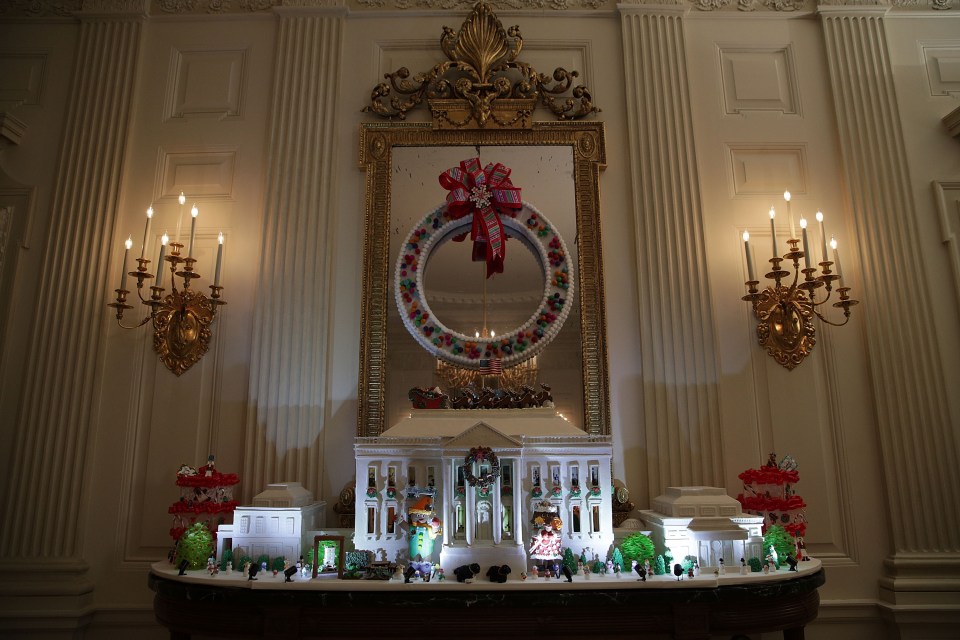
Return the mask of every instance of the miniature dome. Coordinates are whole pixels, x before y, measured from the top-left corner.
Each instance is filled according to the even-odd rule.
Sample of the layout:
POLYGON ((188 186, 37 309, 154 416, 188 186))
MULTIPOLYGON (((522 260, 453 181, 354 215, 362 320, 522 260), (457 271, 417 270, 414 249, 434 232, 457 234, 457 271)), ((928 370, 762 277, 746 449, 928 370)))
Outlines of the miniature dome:
POLYGON ((618 528, 627 530, 632 531, 639 531, 643 530, 643 524, 640 520, 633 518, 627 518, 622 522, 618 528))

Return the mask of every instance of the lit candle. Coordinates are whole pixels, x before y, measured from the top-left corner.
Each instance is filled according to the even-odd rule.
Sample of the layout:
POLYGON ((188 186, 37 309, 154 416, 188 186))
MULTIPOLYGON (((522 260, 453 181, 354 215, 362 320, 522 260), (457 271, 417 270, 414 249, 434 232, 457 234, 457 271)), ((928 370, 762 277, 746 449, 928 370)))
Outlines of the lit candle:
POLYGON ((127 266, 129 251, 133 244, 131 236, 124 242, 125 250, 122 267, 121 278, 119 289, 122 290, 126 290, 127 276, 127 266))
POLYGON ((790 229, 790 239, 795 239, 796 237, 794 222, 792 215, 791 202, 791 194, 789 191, 785 191, 783 195, 784 199, 786 202, 787 212, 790 229))
POLYGON ((819 224, 819 229, 821 238, 822 252, 822 258, 821 262, 827 262, 827 244, 824 225, 823 222, 824 217, 821 211, 817 211, 816 218, 819 224))
POLYGON ((214 285, 219 287, 221 274, 222 256, 224 237, 221 231, 218 235, 218 249, 216 258, 215 271, 214 285))
POLYGON ((191 217, 192 215, 190 238, 188 252, 188 257, 192 257, 192 253, 194 245, 195 240, 196 226, 196 220, 198 216, 198 209, 195 203, 191 210, 191 217))
POLYGON ((839 276, 838 283, 840 287, 844 287, 843 278, 842 272, 841 272, 839 256, 837 248, 837 241, 832 236, 830 243, 830 245, 833 251, 834 263, 834 272, 839 276))
POLYGON ((144 234, 143 244, 142 248, 141 259, 145 259, 146 246, 148 239, 150 231, 152 218, 154 212, 151 205, 146 212, 146 217, 147 217, 144 234))
POLYGON ((749 242, 749 232, 745 230, 742 235, 744 245, 748 274, 748 281, 755 281, 754 267, 749 242))
POLYGON ((802 237, 802 244, 804 255, 805 265, 806 269, 811 267, 811 262, 808 244, 807 226, 807 222, 805 218, 801 216, 800 222, 802 237))
POLYGON ((183 207, 185 204, 185 194, 181 192, 178 198, 180 208, 177 226, 176 243, 180 243, 183 212, 183 207))
POLYGON ((777 244, 775 222, 775 210, 772 206, 769 211, 771 230, 773 257, 778 257, 777 244))
POLYGON ((161 246, 158 260, 156 284, 157 287, 162 288, 162 282, 165 269, 164 262, 166 246, 169 241, 169 237, 165 232, 161 238, 161 246))

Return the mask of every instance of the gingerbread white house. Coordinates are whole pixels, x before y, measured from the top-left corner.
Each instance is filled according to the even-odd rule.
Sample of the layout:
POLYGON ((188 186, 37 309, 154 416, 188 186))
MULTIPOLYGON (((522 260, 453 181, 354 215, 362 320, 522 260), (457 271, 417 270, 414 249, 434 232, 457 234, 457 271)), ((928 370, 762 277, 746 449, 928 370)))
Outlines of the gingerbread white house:
POLYGON ((312 493, 297 482, 269 484, 265 490, 253 498, 252 505, 236 507, 232 525, 219 526, 217 542, 217 558, 221 557, 224 549, 231 549, 236 557, 240 553, 255 558, 265 554, 271 558, 282 557, 294 561, 312 544, 311 533, 322 527, 325 520, 325 501, 314 501, 312 493))
POLYGON ((653 501, 652 509, 640 511, 640 516, 651 531, 651 537, 658 548, 668 548, 677 563, 688 556, 696 557, 702 570, 719 568, 721 557, 727 566, 739 565, 740 558, 763 557, 762 517, 744 513, 739 502, 726 494, 723 488, 694 486, 689 487, 670 487, 653 501))
POLYGON ((431 559, 448 571, 464 563, 509 564, 516 572, 529 566, 530 539, 539 529, 534 517, 548 503, 558 515, 563 548, 606 557, 613 542, 611 480, 611 437, 586 434, 549 408, 487 410, 416 410, 378 437, 357 437, 355 447, 357 489, 354 545, 392 561, 408 559, 411 550, 407 510, 424 496, 432 496, 433 509, 442 526, 431 559))

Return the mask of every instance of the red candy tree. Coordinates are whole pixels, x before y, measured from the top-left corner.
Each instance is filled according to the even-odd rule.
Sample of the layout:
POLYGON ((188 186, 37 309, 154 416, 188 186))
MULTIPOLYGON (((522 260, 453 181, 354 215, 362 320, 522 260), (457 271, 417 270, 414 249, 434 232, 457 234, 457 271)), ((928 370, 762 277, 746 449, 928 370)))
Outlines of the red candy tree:
POLYGON ((759 469, 748 469, 738 476, 743 482, 743 492, 736 497, 745 511, 764 517, 764 531, 770 526, 776 524, 781 525, 792 537, 802 539, 806 531, 805 503, 802 497, 795 492, 794 486, 799 480, 796 461, 788 454, 778 465, 775 453, 771 453, 767 463, 759 469))

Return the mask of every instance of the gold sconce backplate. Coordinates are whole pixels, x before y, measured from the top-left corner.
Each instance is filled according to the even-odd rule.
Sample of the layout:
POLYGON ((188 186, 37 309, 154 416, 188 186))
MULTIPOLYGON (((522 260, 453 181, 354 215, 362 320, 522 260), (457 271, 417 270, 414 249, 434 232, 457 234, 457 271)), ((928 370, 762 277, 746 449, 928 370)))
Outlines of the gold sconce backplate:
POLYGON ((801 363, 811 351, 816 342, 810 301, 803 290, 795 287, 780 286, 777 290, 770 286, 760 293, 755 309, 755 314, 758 320, 757 331, 759 343, 777 362, 788 369, 792 369, 801 363))
POLYGON ((178 376, 185 372, 207 352, 211 336, 210 326, 215 316, 215 303, 202 293, 187 289, 174 291, 165 297, 157 307, 154 319, 154 347, 164 365, 171 371, 178 376))

